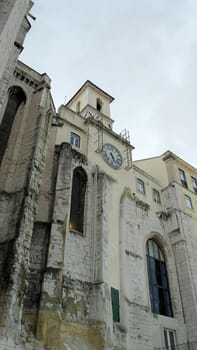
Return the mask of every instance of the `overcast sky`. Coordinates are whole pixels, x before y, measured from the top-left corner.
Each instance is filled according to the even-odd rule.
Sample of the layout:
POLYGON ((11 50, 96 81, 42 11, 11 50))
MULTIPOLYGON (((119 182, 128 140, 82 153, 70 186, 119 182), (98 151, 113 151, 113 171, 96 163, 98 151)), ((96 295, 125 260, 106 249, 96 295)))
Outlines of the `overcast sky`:
POLYGON ((197 0, 101 0, 97 2, 90 0, 36 0, 31 12, 36 18, 28 35, 25 42, 25 49, 20 59, 41 73, 45 72, 52 78, 52 93, 56 107, 72 97, 84 82, 88 79, 113 96, 115 100, 111 106, 111 116, 115 120, 114 127, 115 131, 119 132, 126 128, 130 131, 131 142, 135 147, 133 154, 134 160, 159 155, 169 149, 197 168, 196 147, 197 115, 197 0))

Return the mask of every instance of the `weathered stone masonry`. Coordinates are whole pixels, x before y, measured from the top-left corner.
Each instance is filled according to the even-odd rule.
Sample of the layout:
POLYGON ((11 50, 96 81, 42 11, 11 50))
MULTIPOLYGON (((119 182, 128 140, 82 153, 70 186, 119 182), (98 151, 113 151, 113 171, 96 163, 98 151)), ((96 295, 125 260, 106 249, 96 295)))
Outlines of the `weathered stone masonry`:
MULTIPOLYGON (((2 216, 1 245, 0 243, 1 257, 1 287, 2 285, 0 298, 1 308, 1 334, 7 336, 10 334, 17 336, 21 324, 23 304, 24 297, 28 282, 30 250, 32 235, 36 212, 37 204, 45 161, 46 147, 48 136, 48 130, 54 113, 54 109, 50 95, 50 82, 47 76, 41 76, 36 73, 34 79, 36 78, 38 82, 38 88, 36 89, 26 85, 25 82, 18 81, 14 76, 10 82, 10 86, 15 84, 24 89, 27 99, 23 109, 19 108, 16 114, 1 165, 0 173, 1 177, 0 186, 1 208, 5 215, 8 211, 10 215, 2 216)), ((24 65, 24 76, 27 69, 24 65)), ((18 66, 22 67, 21 62, 18 66)))

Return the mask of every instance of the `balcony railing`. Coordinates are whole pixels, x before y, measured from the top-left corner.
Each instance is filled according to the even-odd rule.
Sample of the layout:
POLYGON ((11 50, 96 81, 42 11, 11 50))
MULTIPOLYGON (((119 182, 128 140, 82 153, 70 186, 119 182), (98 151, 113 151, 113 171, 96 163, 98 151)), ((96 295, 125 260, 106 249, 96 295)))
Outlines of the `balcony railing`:
POLYGON ((169 347, 165 347, 159 349, 161 350, 197 350, 197 341, 194 342, 186 343, 173 346, 169 347))

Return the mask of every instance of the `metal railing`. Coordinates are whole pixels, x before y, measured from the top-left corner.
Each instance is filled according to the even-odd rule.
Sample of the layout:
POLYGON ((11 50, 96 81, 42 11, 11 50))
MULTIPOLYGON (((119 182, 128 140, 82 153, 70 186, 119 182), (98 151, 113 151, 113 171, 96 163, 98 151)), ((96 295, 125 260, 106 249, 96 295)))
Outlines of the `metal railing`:
POLYGON ((176 346, 166 347, 160 348, 160 350, 197 350, 197 341, 193 342, 180 344, 174 345, 176 346))

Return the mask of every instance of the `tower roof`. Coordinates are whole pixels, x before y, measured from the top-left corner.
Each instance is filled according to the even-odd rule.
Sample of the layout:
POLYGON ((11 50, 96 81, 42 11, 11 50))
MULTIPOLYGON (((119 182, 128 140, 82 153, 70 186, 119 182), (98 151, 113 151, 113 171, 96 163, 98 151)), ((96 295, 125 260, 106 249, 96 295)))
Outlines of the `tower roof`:
POLYGON ((66 104, 66 105, 68 108, 70 104, 86 89, 86 87, 90 86, 91 87, 98 92, 98 93, 103 95, 108 98, 109 102, 111 103, 114 99, 114 97, 113 97, 89 80, 87 80, 80 88, 72 97, 66 104))

